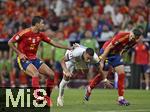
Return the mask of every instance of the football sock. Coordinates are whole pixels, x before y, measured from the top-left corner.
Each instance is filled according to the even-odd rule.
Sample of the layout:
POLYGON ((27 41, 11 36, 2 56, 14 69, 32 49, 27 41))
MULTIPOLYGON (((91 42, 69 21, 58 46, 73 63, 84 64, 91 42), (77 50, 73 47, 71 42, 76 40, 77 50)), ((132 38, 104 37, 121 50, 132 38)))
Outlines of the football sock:
POLYGON ((39 78, 38 76, 34 76, 33 78, 32 76, 32 86, 34 90, 34 95, 35 98, 38 96, 36 95, 40 96, 39 92, 37 91, 35 92, 36 89, 40 89, 39 78), (36 92, 38 93, 36 94, 35 95, 36 92))
POLYGON ((125 74, 123 72, 122 74, 118 74, 118 94, 119 96, 123 96, 124 94, 124 84, 125 74))
POLYGON ((92 80, 89 85, 91 89, 94 89, 99 83, 102 79, 102 77, 100 75, 96 75, 92 80))
POLYGON ((39 89, 40 87, 39 81, 39 77, 35 76, 37 77, 32 77, 32 85, 33 89, 39 89))
POLYGON ((123 96, 119 96, 118 99, 119 102, 121 100, 125 98, 123 96))
POLYGON ((47 96, 49 96, 50 97, 52 90, 54 86, 54 80, 52 79, 47 79, 46 82, 46 88, 47 96))
POLYGON ((63 79, 62 80, 59 86, 59 97, 62 97, 64 94, 64 90, 65 86, 70 82, 68 81, 67 81, 63 79))
POLYGON ((55 86, 58 86, 59 82, 59 78, 60 74, 61 73, 55 72, 54 78, 54 82, 55 86))

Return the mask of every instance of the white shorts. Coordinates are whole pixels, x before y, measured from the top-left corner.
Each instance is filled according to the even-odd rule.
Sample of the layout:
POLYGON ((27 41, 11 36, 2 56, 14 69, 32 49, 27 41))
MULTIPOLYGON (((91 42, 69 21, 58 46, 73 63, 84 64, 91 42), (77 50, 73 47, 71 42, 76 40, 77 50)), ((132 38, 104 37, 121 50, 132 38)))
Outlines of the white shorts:
MULTIPOLYGON (((66 66, 69 71, 69 72, 73 74, 74 70, 75 72, 75 67, 73 63, 74 62, 68 61, 64 63, 66 64, 66 66)), ((65 73, 64 72, 64 74, 65 74, 65 73)))

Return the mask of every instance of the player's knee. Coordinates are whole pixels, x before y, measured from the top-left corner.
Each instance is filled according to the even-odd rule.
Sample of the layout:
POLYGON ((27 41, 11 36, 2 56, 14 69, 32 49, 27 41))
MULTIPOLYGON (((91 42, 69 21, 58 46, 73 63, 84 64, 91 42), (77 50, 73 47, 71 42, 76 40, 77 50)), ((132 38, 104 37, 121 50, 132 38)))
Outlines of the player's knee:
POLYGON ((47 76, 51 78, 49 79, 52 79, 53 81, 54 77, 54 72, 52 71, 48 73, 47 76))
POLYGON ((63 77, 65 81, 69 81, 70 79, 70 77, 65 76, 63 77))
POLYGON ((36 71, 32 73, 32 76, 36 77, 39 76, 39 72, 37 71, 36 71))

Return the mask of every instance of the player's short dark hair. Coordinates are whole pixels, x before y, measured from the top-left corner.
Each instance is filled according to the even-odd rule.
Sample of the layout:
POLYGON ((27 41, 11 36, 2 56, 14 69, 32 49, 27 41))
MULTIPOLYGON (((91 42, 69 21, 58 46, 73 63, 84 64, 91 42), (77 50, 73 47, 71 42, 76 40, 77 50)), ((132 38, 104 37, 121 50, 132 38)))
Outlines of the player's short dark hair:
POLYGON ((90 55, 90 56, 94 56, 94 50, 91 48, 87 48, 86 51, 86 53, 90 55))
POLYGON ((32 20, 32 25, 35 26, 37 24, 35 23, 40 23, 42 19, 43 21, 44 19, 44 18, 40 16, 34 16, 32 20))
POLYGON ((141 30, 137 28, 133 30, 133 34, 137 37, 141 36, 142 34, 141 30))

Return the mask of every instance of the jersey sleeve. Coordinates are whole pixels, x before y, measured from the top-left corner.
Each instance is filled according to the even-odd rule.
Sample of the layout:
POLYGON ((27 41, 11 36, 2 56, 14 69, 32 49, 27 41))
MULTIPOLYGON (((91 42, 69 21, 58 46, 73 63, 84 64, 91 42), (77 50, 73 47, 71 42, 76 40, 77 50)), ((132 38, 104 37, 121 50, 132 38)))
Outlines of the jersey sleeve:
POLYGON ((20 40, 23 36, 25 34, 29 31, 29 29, 25 29, 25 30, 20 31, 14 35, 11 39, 12 42, 16 42, 20 40))
POLYGON ((100 61, 98 56, 95 52, 93 58, 94 63, 96 63, 96 64, 100 62, 100 61))
POLYGON ((16 42, 20 40, 21 37, 18 35, 18 33, 14 35, 11 39, 12 42, 16 42))
POLYGON ((75 58, 81 56, 83 53, 83 49, 80 47, 75 48, 72 52, 72 56, 75 58))
POLYGON ((43 41, 49 43, 51 42, 51 39, 42 32, 41 34, 42 38, 43 41))

